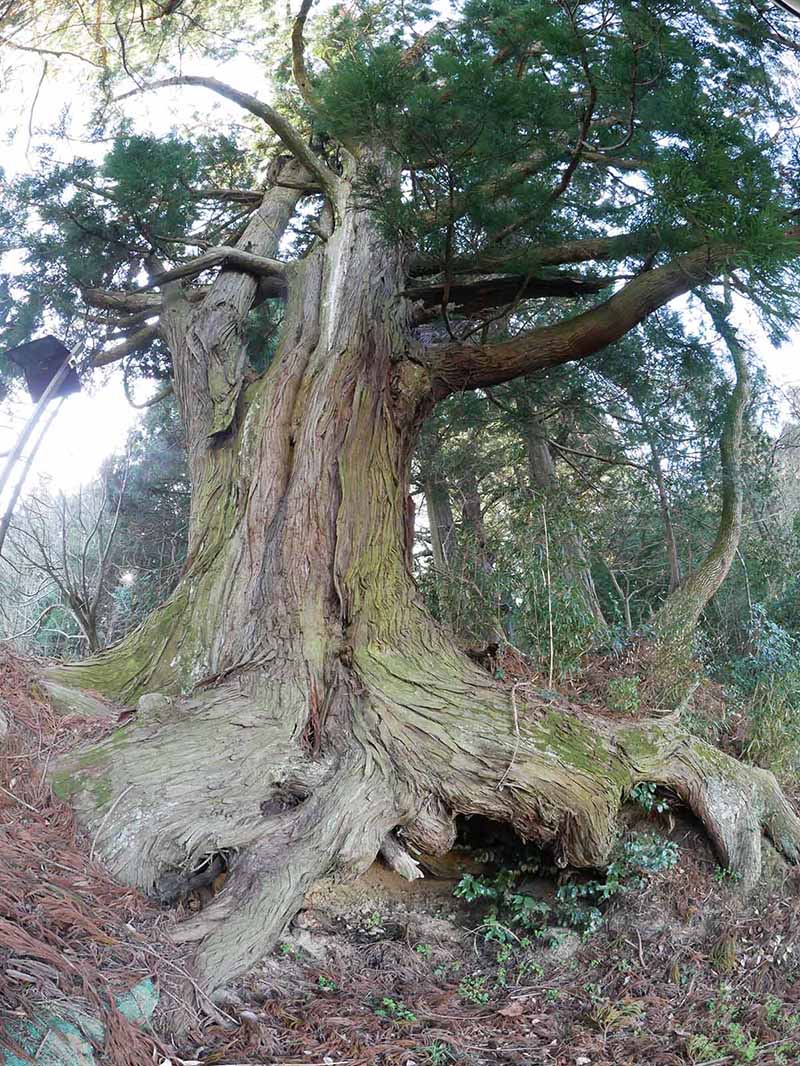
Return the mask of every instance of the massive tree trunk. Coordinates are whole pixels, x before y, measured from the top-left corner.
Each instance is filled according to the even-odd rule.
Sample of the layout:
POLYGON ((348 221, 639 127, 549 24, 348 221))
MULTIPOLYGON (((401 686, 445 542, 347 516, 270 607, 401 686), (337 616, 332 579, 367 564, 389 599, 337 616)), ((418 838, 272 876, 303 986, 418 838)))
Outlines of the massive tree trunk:
MULTIPOLYGON (((327 874, 346 879, 366 869, 379 851, 408 877, 417 872, 405 848, 438 853, 452 846, 455 815, 477 813, 511 823, 522 836, 552 846, 559 862, 587 866, 604 863, 614 840, 618 807, 631 787, 645 779, 671 787, 705 823, 723 861, 751 880, 758 875, 762 828, 791 859, 799 858, 800 824, 769 774, 740 764, 679 731, 670 719, 601 719, 526 687, 505 691, 460 651, 421 606, 408 564, 406 506, 409 457, 432 395, 431 373, 410 340, 402 251, 389 243, 345 178, 338 186, 334 229, 302 261, 287 267, 288 299, 282 342, 270 368, 256 381, 245 376, 242 322, 259 285, 255 277, 232 268, 222 272, 201 303, 188 302, 174 281, 166 284, 162 323, 173 352, 177 393, 187 427, 193 490, 190 550, 184 577, 167 603, 125 641, 94 659, 58 672, 60 681, 99 690, 129 703, 154 690, 172 699, 143 701, 137 714, 105 740, 62 761, 53 774, 56 791, 71 799, 99 854, 120 878, 145 890, 165 890, 172 873, 192 869, 202 857, 222 850, 232 858, 230 879, 211 905, 178 928, 184 940, 197 940, 196 978, 211 991, 247 969, 272 946, 313 880, 327 874)), ((274 255, 298 192, 277 188, 252 223, 249 239, 259 255, 274 255)))

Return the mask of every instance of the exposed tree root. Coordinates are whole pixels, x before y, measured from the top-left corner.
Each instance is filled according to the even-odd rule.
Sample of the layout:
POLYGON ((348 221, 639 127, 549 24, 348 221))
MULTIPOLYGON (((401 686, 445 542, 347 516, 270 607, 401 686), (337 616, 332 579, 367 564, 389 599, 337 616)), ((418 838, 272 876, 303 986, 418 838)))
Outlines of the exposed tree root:
POLYGON ((440 854, 452 847, 456 814, 479 814, 512 824, 521 837, 552 847, 558 863, 582 867, 603 866, 615 841, 619 808, 634 785, 648 780, 673 790, 703 822, 722 862, 751 886, 759 876, 763 832, 792 863, 800 860, 800 823, 769 772, 743 765, 661 718, 629 720, 600 717, 541 693, 517 694, 515 715, 508 695, 467 660, 439 658, 438 672, 428 655, 412 663, 370 646, 355 664, 361 684, 342 693, 349 701, 333 740, 314 758, 301 744, 302 694, 297 686, 273 683, 248 691, 238 682, 143 712, 94 747, 71 754, 55 771, 54 787, 73 802, 97 850, 118 877, 152 892, 167 872, 192 869, 203 856, 223 850, 234 855, 226 887, 207 909, 177 928, 176 938, 199 942, 195 968, 202 987, 211 992, 247 970, 272 947, 314 881, 326 875, 349 880, 365 870, 379 852, 407 877, 420 873, 407 849, 440 854))

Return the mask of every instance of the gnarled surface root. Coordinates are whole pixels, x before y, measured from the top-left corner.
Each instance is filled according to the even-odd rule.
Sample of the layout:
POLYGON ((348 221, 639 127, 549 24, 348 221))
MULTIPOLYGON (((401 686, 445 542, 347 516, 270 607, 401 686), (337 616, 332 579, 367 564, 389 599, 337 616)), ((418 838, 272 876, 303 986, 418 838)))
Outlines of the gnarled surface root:
POLYGON ((347 686, 347 706, 340 700, 319 752, 309 751, 302 741, 307 695, 298 684, 271 682, 249 690, 233 681, 179 702, 156 704, 89 749, 71 753, 54 771, 55 789, 72 801, 97 850, 120 878, 151 891, 172 871, 189 870, 207 855, 222 851, 232 856, 229 880, 208 908, 176 928, 177 939, 197 942, 196 971, 201 987, 210 992, 243 973, 273 946, 313 882, 321 877, 354 878, 380 853, 407 878, 420 875, 410 851, 444 853, 453 845, 456 814, 479 814, 511 824, 522 837, 553 847, 558 863, 587 867, 604 865, 614 844, 619 808, 634 785, 648 780, 672 789, 703 822, 721 860, 750 886, 759 876, 763 832, 793 862, 800 860, 800 823, 770 773, 739 763, 660 717, 636 720, 596 716, 528 685, 503 691, 481 671, 458 659, 435 671, 372 650, 357 663, 359 686, 347 686))

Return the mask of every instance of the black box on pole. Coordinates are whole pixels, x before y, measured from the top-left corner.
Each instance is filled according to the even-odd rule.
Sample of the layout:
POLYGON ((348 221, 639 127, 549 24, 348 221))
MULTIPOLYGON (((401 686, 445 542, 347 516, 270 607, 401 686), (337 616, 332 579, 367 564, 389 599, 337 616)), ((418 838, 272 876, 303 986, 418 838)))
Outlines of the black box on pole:
MULTIPOLYGON (((21 369, 24 373, 28 390, 32 400, 38 402, 52 379, 70 354, 69 349, 54 336, 48 335, 4 351, 5 355, 21 369)), ((54 398, 68 395, 81 390, 80 380, 74 368, 70 367, 66 376, 54 394, 54 398)))

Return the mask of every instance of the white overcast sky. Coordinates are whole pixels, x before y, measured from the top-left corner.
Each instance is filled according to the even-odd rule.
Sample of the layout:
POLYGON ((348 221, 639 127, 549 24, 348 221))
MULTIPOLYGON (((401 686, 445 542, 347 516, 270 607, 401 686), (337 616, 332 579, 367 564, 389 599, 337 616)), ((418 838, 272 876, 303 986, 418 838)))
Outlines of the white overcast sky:
MULTIPOLYGON (((118 369, 92 381, 83 393, 68 397, 38 453, 28 485, 32 488, 41 476, 48 478, 53 489, 69 492, 95 476, 101 463, 109 455, 123 448, 127 434, 139 415, 126 401, 118 369)), ((40 133, 57 120, 66 98, 75 101, 74 111, 80 111, 82 70, 74 69, 72 79, 62 78, 44 82, 32 116, 33 138, 29 135, 30 101, 25 99, 24 84, 36 84, 40 68, 36 59, 26 73, 21 67, 19 94, 5 93, 0 121, 0 140, 6 140, 1 162, 9 178, 35 165, 35 147, 45 139, 40 133), (13 99, 25 102, 16 115, 9 114, 8 102, 13 99), (11 125, 17 125, 17 134, 10 136, 11 125)), ((221 116, 240 117, 237 108, 198 89, 169 89, 133 100, 128 111, 140 129, 165 134, 173 124, 187 118, 198 104, 209 111, 214 108, 221 116)), ((774 383, 785 387, 800 384, 800 363, 798 359, 800 331, 792 341, 777 351, 759 331, 751 318, 740 316, 737 324, 750 338, 774 383)), ((260 72, 253 64, 239 60, 220 66, 194 64, 190 73, 212 74, 260 93, 267 91, 260 72)), ((8 450, 32 406, 19 394, 13 402, 0 406, 0 455, 8 450)), ((89 144, 65 140, 56 146, 60 156, 66 159, 77 154, 87 156, 100 150, 89 144)), ((153 388, 142 382, 137 389, 138 398, 145 398, 153 388)), ((74 120, 76 133, 80 124, 74 120)))
MULTIPOLYGON (((28 491, 43 477, 50 482, 51 490, 69 492, 94 478, 105 458, 124 449, 126 437, 141 413, 130 406, 124 394, 121 372, 117 367, 85 383, 83 393, 68 396, 38 452, 27 483, 28 491)), ((0 163, 9 179, 36 166, 36 145, 54 142, 43 133, 57 121, 67 98, 76 102, 72 108, 77 112, 81 98, 80 68, 66 76, 44 83, 33 112, 34 138, 29 137, 30 99, 13 115, 5 103, 15 95, 6 92, 0 112, 0 141, 7 140, 0 163)), ((240 109, 200 88, 173 88, 132 99, 126 109, 140 130, 164 135, 182 121, 188 120, 196 107, 218 112, 222 121, 227 115, 239 120, 240 109)), ((262 73, 252 64, 239 60, 226 64, 193 64, 191 73, 214 75, 235 84, 243 84, 251 91, 266 91, 262 73)), ((33 408, 26 394, 19 391, 10 402, 0 405, 0 456, 9 450, 33 408)), ((76 156, 91 158, 102 154, 102 147, 80 141, 64 140, 56 144, 57 156, 65 161, 76 156)), ((20 91, 17 99, 25 100, 24 85, 37 82, 40 69, 34 62, 30 68, 19 67, 20 91)), ((150 382, 138 382, 133 393, 139 403, 153 393, 156 387, 150 382)), ((77 117, 73 124, 76 134, 81 130, 77 117)))

